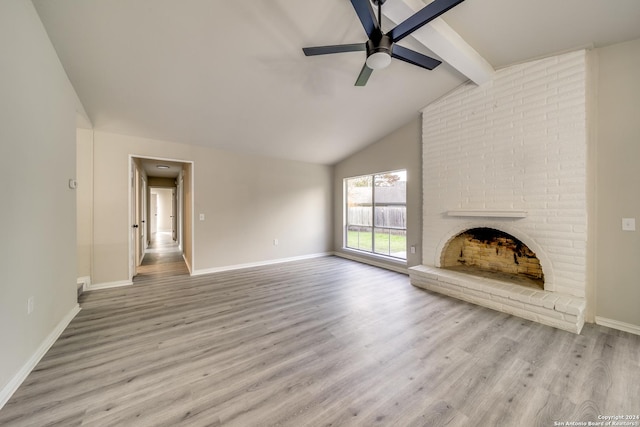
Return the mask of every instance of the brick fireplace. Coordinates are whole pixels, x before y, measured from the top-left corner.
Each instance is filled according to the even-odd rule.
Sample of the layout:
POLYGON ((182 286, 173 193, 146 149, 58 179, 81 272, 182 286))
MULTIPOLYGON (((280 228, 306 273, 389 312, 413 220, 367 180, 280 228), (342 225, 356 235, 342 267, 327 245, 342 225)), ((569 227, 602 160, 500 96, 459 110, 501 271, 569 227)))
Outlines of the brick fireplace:
MULTIPOLYGON (((588 54, 583 50, 498 70, 492 81, 480 86, 466 85, 423 109, 423 264, 409 269, 412 284, 504 312, 573 332, 579 333, 584 323, 587 237, 586 174, 587 131, 586 112, 588 54), (498 238, 512 239, 507 245, 515 249, 515 260, 509 268, 518 270, 535 257, 538 270, 530 275, 539 276, 538 286, 523 286, 517 272, 503 271, 499 274, 469 274, 467 267, 478 267, 460 257, 461 237, 473 229, 496 230, 498 238)), ((481 252, 486 244, 482 234, 479 244, 471 242, 481 252)), ((514 260, 514 252, 504 252, 507 258, 514 260)))

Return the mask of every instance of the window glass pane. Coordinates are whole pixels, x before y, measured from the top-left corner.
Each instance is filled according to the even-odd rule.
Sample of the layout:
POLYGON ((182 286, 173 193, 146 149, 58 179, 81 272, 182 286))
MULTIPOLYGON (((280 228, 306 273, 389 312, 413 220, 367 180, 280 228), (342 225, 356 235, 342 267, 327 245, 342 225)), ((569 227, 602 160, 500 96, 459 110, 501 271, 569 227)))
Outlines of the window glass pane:
POLYGON ((347 247, 366 251, 371 252, 373 247, 372 236, 372 227, 368 227, 356 226, 351 225, 347 227, 347 247))
POLYGON ((375 253, 406 259, 406 170, 374 175, 374 231, 375 253))
POLYGON ((347 227, 346 246, 350 248, 362 250, 371 252, 373 247, 372 227, 373 223, 372 201, 373 195, 373 176, 365 176, 348 179, 346 183, 347 193, 347 227))
POLYGON ((406 230, 401 230, 386 228, 375 228, 375 248, 374 252, 380 254, 390 256, 397 258, 406 259, 406 230))

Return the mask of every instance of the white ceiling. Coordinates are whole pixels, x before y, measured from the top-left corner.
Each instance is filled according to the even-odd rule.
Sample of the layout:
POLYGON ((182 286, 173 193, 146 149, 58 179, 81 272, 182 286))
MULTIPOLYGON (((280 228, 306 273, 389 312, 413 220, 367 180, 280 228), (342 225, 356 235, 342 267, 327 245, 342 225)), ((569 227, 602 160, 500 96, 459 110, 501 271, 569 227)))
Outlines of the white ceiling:
POLYGON ((184 164, 180 162, 176 162, 159 159, 139 158, 139 161, 143 169, 146 173, 148 177, 169 178, 177 178, 183 169, 184 164))
MULTIPOLYGON (((353 87, 365 58, 364 52, 304 57, 301 47, 367 41, 363 30, 349 0, 55 0, 33 0, 60 58, 96 130, 195 144, 331 165, 415 118, 423 107, 467 80, 446 62, 432 72, 395 60, 389 68, 375 72, 366 87, 353 87)), ((591 46, 599 47, 640 37, 640 0, 467 0, 444 15, 443 20, 495 68, 564 51, 591 46)), ((401 43, 428 54, 429 50, 409 38, 401 43)))

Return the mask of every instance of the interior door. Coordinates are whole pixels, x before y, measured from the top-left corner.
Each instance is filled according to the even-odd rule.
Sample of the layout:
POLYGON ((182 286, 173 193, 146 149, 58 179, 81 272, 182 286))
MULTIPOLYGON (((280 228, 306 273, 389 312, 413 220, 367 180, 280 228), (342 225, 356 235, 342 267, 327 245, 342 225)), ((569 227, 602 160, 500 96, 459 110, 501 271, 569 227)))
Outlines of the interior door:
POLYGON ((172 240, 175 241, 177 240, 177 205, 176 188, 172 188, 171 214, 172 230, 172 240))
POLYGON ((131 224, 130 247, 129 272, 132 279, 137 273, 136 269, 137 265, 137 261, 138 231, 139 225, 137 222, 137 170, 133 161, 131 161, 130 170, 130 206, 131 224))
POLYGON ((151 236, 157 232, 158 200, 158 193, 150 193, 150 230, 151 236))
POLYGON ((135 200, 134 207, 135 211, 134 216, 134 224, 133 228, 135 241, 135 267, 137 267, 141 262, 143 254, 143 231, 144 227, 141 222, 143 218, 141 213, 142 209, 141 196, 142 191, 141 187, 142 179, 139 169, 135 168, 134 193, 135 200))
POLYGON ((183 190, 184 182, 181 174, 177 186, 177 209, 176 213, 177 221, 177 241, 179 244, 179 248, 183 251, 184 245, 184 195, 183 190))
POLYGON ((138 265, 141 264, 145 254, 146 244, 146 223, 145 219, 146 215, 146 182, 141 174, 139 174, 138 189, 137 187, 138 195, 138 210, 137 214, 139 227, 138 228, 138 265))

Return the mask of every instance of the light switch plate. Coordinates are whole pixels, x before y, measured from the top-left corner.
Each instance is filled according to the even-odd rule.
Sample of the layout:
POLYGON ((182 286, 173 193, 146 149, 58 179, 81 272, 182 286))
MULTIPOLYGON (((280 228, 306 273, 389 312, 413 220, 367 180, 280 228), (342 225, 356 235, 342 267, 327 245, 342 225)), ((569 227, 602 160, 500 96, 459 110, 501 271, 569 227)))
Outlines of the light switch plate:
POLYGON ((200 213, 199 215, 199 219, 200 221, 204 221, 205 219, 205 215, 204 213, 200 213))
POLYGON ((636 218, 622 218, 622 230, 625 231, 634 231, 636 230, 635 219, 636 218))

